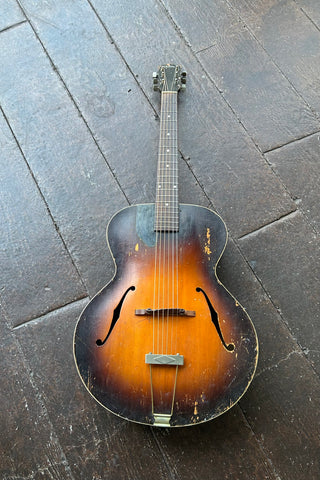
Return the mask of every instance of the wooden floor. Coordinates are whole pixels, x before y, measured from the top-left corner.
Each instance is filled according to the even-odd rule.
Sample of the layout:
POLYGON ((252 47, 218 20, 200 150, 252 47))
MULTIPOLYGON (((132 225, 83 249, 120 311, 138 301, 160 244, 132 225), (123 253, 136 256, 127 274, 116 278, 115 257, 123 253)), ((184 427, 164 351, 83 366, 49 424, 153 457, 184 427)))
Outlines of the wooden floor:
POLYGON ((320 478, 320 365, 319 290, 320 266, 319 243, 320 218, 319 199, 320 147, 320 0, 16 0, 1 0, 0 45, 1 241, 1 308, 0 477, 6 480, 34 479, 137 480, 151 479, 274 480, 315 480, 320 478), (185 429, 152 429, 120 420, 100 407, 84 390, 74 366, 71 341, 77 318, 90 297, 113 276, 113 263, 105 242, 105 227, 112 214, 128 204, 154 201, 159 119, 159 94, 152 91, 152 73, 160 63, 181 63, 188 73, 187 90, 179 100, 180 201, 213 207, 224 217, 230 232, 229 242, 219 269, 220 278, 251 314, 260 339, 260 358, 256 376, 246 395, 228 413, 209 423, 185 429))

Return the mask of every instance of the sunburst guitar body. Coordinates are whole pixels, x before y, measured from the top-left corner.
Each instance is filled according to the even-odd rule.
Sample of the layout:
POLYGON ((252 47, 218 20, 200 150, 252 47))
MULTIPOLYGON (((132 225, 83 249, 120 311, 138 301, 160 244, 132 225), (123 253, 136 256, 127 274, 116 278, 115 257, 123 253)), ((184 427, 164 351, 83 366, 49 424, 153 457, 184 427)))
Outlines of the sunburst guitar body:
POLYGON ((175 427, 193 425, 213 419, 231 408, 247 390, 255 371, 258 354, 258 344, 255 329, 247 313, 216 277, 216 268, 227 241, 226 225, 218 214, 204 207, 178 203, 177 152, 177 93, 185 84, 185 75, 179 66, 165 65, 154 76, 154 86, 162 91, 156 203, 128 207, 115 214, 109 223, 107 231, 108 244, 114 259, 116 272, 111 282, 96 295, 83 311, 75 329, 74 352, 77 368, 83 382, 89 392, 100 404, 113 413, 125 419, 144 424, 163 427, 175 427))

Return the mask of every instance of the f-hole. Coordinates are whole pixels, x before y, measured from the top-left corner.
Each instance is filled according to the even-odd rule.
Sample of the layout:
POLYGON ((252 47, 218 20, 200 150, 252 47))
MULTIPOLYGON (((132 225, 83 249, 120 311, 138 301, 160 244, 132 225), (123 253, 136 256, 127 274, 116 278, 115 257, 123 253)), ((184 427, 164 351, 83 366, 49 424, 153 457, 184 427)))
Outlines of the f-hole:
POLYGON ((211 319, 213 323, 214 324, 220 339, 224 347, 230 352, 234 351, 234 344, 231 343, 227 345, 223 337, 220 327, 217 313, 214 309, 207 295, 203 289, 197 286, 196 291, 198 292, 202 292, 207 302, 210 311, 211 317, 211 319))
POLYGON ((109 337, 116 323, 120 316, 121 309, 126 296, 130 290, 135 290, 135 286, 131 286, 126 290, 115 309, 114 308, 113 316, 109 330, 107 334, 107 335, 103 341, 101 339, 97 339, 95 343, 99 346, 103 346, 109 337))

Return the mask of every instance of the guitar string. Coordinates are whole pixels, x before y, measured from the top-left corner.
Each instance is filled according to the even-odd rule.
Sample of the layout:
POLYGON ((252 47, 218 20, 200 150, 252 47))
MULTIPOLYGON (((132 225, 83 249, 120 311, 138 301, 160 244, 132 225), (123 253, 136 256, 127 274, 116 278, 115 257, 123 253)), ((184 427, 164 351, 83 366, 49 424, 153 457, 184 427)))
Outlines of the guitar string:
MULTIPOLYGON (((175 94, 171 93, 170 96, 170 106, 169 110, 170 114, 170 129, 172 133, 171 143, 170 150, 170 179, 169 183, 170 189, 170 216, 171 214, 170 222, 172 223, 173 227, 171 234, 171 250, 170 254, 171 266, 170 271, 168 268, 168 277, 171 269, 171 303, 173 310, 173 312, 176 307, 175 301, 175 297, 174 274, 174 241, 176 234, 174 230, 175 224, 175 220, 174 211, 175 207, 174 196, 174 191, 173 187, 174 183, 175 153, 175 123, 174 102, 174 98, 175 94)), ((171 318, 171 337, 170 342, 171 346, 170 351, 173 355, 172 347, 174 315, 172 313, 171 318)))
POLYGON ((167 130, 170 134, 166 140, 166 151, 163 157, 165 159, 164 166, 165 171, 166 175, 166 196, 165 200, 166 210, 166 222, 168 227, 167 238, 166 265, 167 288, 166 297, 167 312, 166 319, 166 344, 165 353, 168 353, 168 342, 169 324, 170 310, 171 306, 170 297, 170 254, 169 250, 170 246, 170 240, 171 234, 169 225, 171 221, 171 198, 170 194, 171 180, 171 165, 169 161, 170 156, 166 154, 171 152, 172 142, 172 138, 171 123, 169 119, 169 112, 171 112, 171 106, 170 108, 172 94, 168 92, 167 97, 167 103, 166 116, 167 130))
MULTIPOLYGON (((163 166, 163 155, 161 155, 166 147, 166 137, 167 123, 166 119, 167 101, 167 94, 162 91, 161 98, 161 118, 160 141, 160 147, 159 151, 160 155, 159 161, 161 181, 161 188, 159 194, 159 201, 158 205, 159 211, 158 226, 160 230, 159 268, 158 293, 158 352, 164 354, 164 329, 165 301, 164 297, 165 293, 165 266, 166 240, 166 233, 164 230, 165 210, 164 206, 166 201, 166 193, 165 172, 163 166)), ((168 89, 167 80, 165 76, 165 92, 168 89)))
POLYGON ((170 101, 171 93, 168 92, 168 85, 165 97, 164 120, 164 145, 162 158, 162 165, 165 185, 164 192, 163 209, 164 213, 163 217, 164 223, 163 229, 164 243, 164 254, 162 262, 163 264, 163 285, 162 300, 163 304, 162 327, 162 354, 168 353, 167 347, 169 310, 170 306, 169 302, 170 296, 170 289, 169 264, 170 260, 169 251, 170 227, 170 198, 169 194, 170 180, 170 172, 167 171, 167 163, 168 159, 167 150, 170 150, 171 142, 171 134, 170 123, 168 119, 168 111, 170 111, 170 101))
POLYGON ((154 288, 153 311, 153 353, 159 352, 159 311, 159 299, 160 291, 159 287, 160 279, 160 273, 161 245, 162 241, 161 234, 160 228, 159 230, 161 197, 162 180, 161 165, 160 161, 161 157, 160 155, 162 147, 162 134, 163 108, 163 96, 161 91, 160 127, 160 136, 159 141, 157 178, 155 213, 154 225, 156 232, 155 259, 154 276, 154 288))
MULTIPOLYGON (((179 234, 179 209, 178 186, 178 151, 177 147, 178 133, 177 110, 177 93, 174 98, 174 108, 175 144, 175 148, 174 152, 175 154, 174 158, 175 162, 174 181, 173 186, 174 197, 176 212, 176 219, 178 226, 175 236, 174 248, 175 252, 175 263, 174 268, 175 272, 176 302, 176 308, 179 308, 179 269, 178 271, 179 263, 179 252, 178 248, 179 234)), ((176 342, 177 344, 177 334, 178 326, 176 321, 175 323, 175 354, 177 349, 176 342)), ((173 327, 172 329, 172 335, 173 333, 173 327)), ((173 350, 173 344, 172 347, 173 350)))
MULTIPOLYGON (((160 119, 161 127, 160 132, 159 152, 160 156, 158 164, 158 180, 156 197, 157 201, 155 212, 156 216, 155 220, 156 232, 155 259, 154 298, 154 310, 157 296, 157 315, 158 319, 157 346, 158 354, 160 349, 160 323, 162 323, 161 333, 162 353, 164 353, 163 340, 164 342, 164 317, 165 307, 167 307, 167 314, 166 353, 168 353, 168 339, 169 317, 171 315, 171 353, 173 353, 173 315, 169 313, 169 308, 179 308, 178 297, 178 234, 175 230, 178 212, 177 197, 177 148, 176 144, 177 140, 176 103, 177 95, 170 93, 161 93, 161 114, 160 119), (167 285, 167 302, 164 302, 165 298, 165 280, 166 276, 168 280, 167 285), (172 294, 172 307, 170 307, 169 299, 172 294), (162 321, 160 322, 160 311, 162 307, 162 321), (170 286, 170 269, 172 273, 170 286), (161 293, 161 277, 163 278, 161 293)), ((155 334, 154 329, 155 323, 154 318, 155 314, 153 312, 153 353, 155 350, 155 334)), ((172 401, 174 403, 174 392, 172 401)))

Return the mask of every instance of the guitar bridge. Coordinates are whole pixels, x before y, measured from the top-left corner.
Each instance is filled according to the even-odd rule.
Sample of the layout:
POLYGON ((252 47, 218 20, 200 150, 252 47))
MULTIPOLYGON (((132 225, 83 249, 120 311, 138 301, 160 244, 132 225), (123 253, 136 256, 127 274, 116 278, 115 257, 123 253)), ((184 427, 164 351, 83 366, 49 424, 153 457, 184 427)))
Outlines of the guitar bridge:
POLYGON ((154 309, 148 308, 146 309, 136 309, 135 311, 135 315, 148 316, 158 315, 161 316, 180 316, 193 317, 196 315, 195 311, 187 310, 179 308, 174 308, 154 309))

